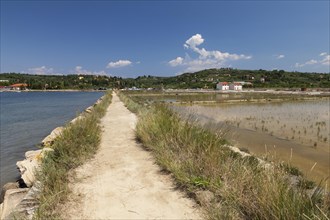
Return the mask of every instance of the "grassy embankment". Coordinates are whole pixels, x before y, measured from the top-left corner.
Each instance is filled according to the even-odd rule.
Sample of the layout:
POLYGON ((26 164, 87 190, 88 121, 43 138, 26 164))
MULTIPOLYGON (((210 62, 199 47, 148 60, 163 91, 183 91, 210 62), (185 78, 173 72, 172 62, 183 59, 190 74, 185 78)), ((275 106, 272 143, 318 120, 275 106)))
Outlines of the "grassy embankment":
POLYGON ((99 121, 104 115, 111 101, 111 93, 107 93, 99 104, 94 107, 91 113, 84 113, 82 118, 77 120, 75 123, 68 123, 60 136, 55 139, 51 147, 55 151, 48 154, 46 158, 43 161, 41 169, 37 176, 38 179, 41 183, 41 194, 38 198, 40 205, 34 217, 36 219, 56 219, 60 216, 56 209, 58 205, 65 201, 70 191, 68 187, 69 179, 69 171, 81 165, 95 154, 99 146, 100 140, 101 129, 99 125, 99 121))
POLYGON ((226 147, 227 142, 223 138, 221 134, 213 133, 206 129, 184 120, 164 105, 155 105, 148 108, 141 107, 142 102, 137 103, 121 94, 121 98, 129 109, 139 114, 139 120, 137 126, 137 136, 147 149, 152 151, 158 163, 163 169, 172 173, 179 187, 187 191, 190 195, 194 196, 196 191, 210 191, 214 196, 210 202, 206 202, 200 205, 206 210, 208 219, 329 219, 330 209, 329 196, 325 197, 321 190, 317 188, 308 194, 308 181, 302 180, 294 188, 290 182, 288 171, 295 171, 295 168, 288 165, 274 164, 269 169, 262 166, 254 156, 244 157, 226 147))

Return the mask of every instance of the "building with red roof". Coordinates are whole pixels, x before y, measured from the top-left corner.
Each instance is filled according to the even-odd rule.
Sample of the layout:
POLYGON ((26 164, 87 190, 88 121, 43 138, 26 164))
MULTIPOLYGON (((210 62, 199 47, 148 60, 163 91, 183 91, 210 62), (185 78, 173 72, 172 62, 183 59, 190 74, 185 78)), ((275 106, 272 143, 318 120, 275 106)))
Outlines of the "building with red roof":
POLYGON ((16 83, 18 84, 13 84, 9 86, 12 90, 22 90, 27 89, 25 88, 29 85, 25 83, 16 83))
POLYGON ((228 82, 220 82, 216 85, 216 89, 219 90, 220 90, 224 91, 229 90, 229 86, 228 82))

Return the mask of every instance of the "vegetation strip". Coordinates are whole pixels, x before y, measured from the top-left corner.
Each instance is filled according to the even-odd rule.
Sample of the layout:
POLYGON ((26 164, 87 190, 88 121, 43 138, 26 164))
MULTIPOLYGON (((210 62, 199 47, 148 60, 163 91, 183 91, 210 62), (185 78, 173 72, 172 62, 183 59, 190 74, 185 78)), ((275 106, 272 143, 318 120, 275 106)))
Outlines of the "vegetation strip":
POLYGON ((226 142, 222 137, 221 133, 213 133, 193 123, 188 122, 182 119, 165 105, 161 104, 152 105, 147 108, 143 107, 143 103, 140 99, 140 105, 121 93, 121 97, 131 111, 139 113, 139 120, 137 126, 137 136, 147 149, 151 150, 160 166, 165 170, 172 173, 179 186, 187 191, 190 195, 194 196, 207 211, 209 219, 329 219, 330 211, 330 196, 317 187, 310 192, 303 179, 296 185, 292 184, 292 179, 288 173, 290 168, 277 163, 267 169, 259 163, 257 158, 252 156, 244 157, 226 147, 226 142), (201 194, 207 195, 208 199, 200 199, 196 197, 201 194))
POLYGON ((0 86, 8 86, 18 82, 26 84, 28 89, 51 89, 55 90, 68 89, 81 89, 130 88, 137 88, 146 89, 150 88, 157 89, 215 89, 217 82, 244 82, 243 88, 292 88, 301 89, 304 91, 308 88, 324 88, 324 90, 329 91, 330 85, 330 76, 326 73, 313 73, 291 72, 280 70, 274 70, 270 71, 264 70, 243 70, 227 68, 219 69, 207 69, 192 73, 184 73, 177 76, 165 77, 146 75, 135 78, 128 78, 88 75, 37 75, 18 73, 0 73, 0 86))
POLYGON ((93 156, 97 151, 100 141, 101 129, 99 125, 99 121, 104 115, 111 101, 111 93, 107 93, 99 104, 95 105, 93 109, 87 114, 85 114, 73 123, 69 123, 65 128, 60 136, 56 138, 51 146, 55 150, 48 154, 43 161, 41 169, 37 176, 38 181, 41 183, 41 193, 38 199, 40 205, 34 216, 34 219, 55 219, 60 217, 59 213, 56 213, 56 207, 65 200, 70 192, 68 187, 69 177, 68 172, 77 167, 93 156))

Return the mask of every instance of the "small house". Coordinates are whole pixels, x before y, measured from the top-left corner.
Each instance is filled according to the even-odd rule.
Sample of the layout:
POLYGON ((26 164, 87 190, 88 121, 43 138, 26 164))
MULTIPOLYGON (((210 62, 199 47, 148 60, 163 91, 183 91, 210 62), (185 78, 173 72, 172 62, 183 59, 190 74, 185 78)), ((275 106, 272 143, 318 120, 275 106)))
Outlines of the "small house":
POLYGON ((242 84, 240 83, 232 83, 229 85, 229 89, 231 90, 238 91, 242 91, 242 84))
POLYGON ((228 82, 220 82, 216 85, 216 89, 219 90, 220 90, 224 91, 229 90, 229 86, 228 82))
POLYGON ((25 90, 28 85, 25 83, 18 83, 16 84, 10 85, 10 88, 13 90, 25 90))

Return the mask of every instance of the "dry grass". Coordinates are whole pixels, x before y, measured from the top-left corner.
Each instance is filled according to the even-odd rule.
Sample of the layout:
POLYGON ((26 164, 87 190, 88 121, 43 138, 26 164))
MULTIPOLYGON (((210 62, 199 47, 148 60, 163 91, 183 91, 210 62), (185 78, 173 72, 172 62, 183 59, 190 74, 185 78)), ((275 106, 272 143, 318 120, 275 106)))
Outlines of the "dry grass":
POLYGON ((96 105, 91 113, 87 114, 81 119, 72 124, 68 124, 62 134, 56 139, 51 147, 54 149, 54 153, 49 153, 43 161, 41 170, 38 174, 38 179, 41 183, 41 193, 39 200, 40 205, 34 217, 36 219, 56 219, 60 216, 56 209, 59 204, 65 201, 70 191, 68 187, 68 172, 82 164, 94 155, 99 147, 101 130, 99 123, 100 118, 105 114, 107 106, 111 103, 111 95, 109 92, 104 98, 100 104, 96 105))
POLYGON ((180 187, 187 190, 192 196, 196 190, 209 190, 216 196, 211 204, 202 204, 207 211, 209 219, 328 219, 330 211, 330 206, 319 188, 315 188, 310 195, 305 187, 293 187, 286 171, 283 166, 275 164, 272 168, 266 169, 260 165, 255 157, 242 158, 240 154, 233 152, 225 146, 227 142, 222 137, 222 133, 214 133, 193 123, 185 121, 164 105, 155 105, 148 110, 140 111, 139 120, 137 127, 137 137, 145 146, 153 152, 157 161, 162 168, 172 173, 180 187))

